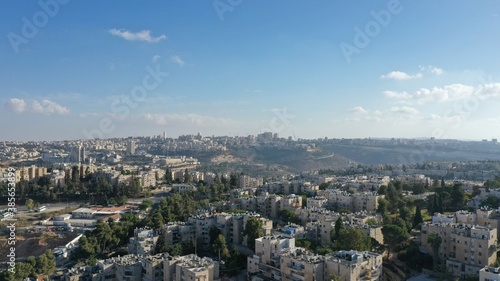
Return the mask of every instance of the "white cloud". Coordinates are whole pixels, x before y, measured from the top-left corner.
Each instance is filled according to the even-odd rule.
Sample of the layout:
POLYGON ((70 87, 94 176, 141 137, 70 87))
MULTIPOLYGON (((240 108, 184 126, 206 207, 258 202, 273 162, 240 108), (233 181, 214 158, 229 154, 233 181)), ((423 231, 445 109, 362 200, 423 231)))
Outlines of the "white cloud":
POLYGON ((181 67, 185 65, 185 63, 179 56, 175 55, 173 56, 170 57, 170 58, 172 62, 177 63, 180 67, 181 65, 181 67))
POLYGON ((416 109, 411 107, 391 107, 389 110, 390 113, 400 114, 411 115, 416 115, 420 112, 416 109))
POLYGON ((348 110, 349 113, 360 114, 367 114, 368 112, 368 111, 364 109, 364 108, 360 106, 355 106, 357 107, 354 107, 348 110))
POLYGON ((442 75, 444 72, 445 71, 441 68, 430 65, 426 66, 419 66, 419 68, 421 71, 426 72, 437 75, 442 75))
POLYGON ((6 108, 18 113, 24 112, 27 108, 27 103, 22 99, 10 98, 5 104, 6 108))
POLYGON ((167 37, 163 34, 157 37, 153 37, 150 30, 144 30, 137 32, 133 32, 123 29, 113 29, 115 28, 108 30, 109 33, 115 36, 121 37, 122 38, 128 41, 143 41, 151 43, 156 43, 162 40, 165 40, 167 37))
POLYGON ((152 58, 152 62, 154 63, 158 62, 161 57, 162 56, 156 55, 155 54, 152 58))
POLYGON ((415 74, 409 74, 405 72, 399 71, 393 71, 386 74, 380 76, 381 79, 387 79, 402 80, 419 79, 423 77, 424 73, 430 73, 436 75, 442 75, 444 72, 444 70, 438 67, 436 67, 431 65, 425 66, 421 66, 420 64, 419 68, 419 72, 415 74))
POLYGON ((29 104, 22 99, 11 98, 6 102, 5 106, 9 109, 17 113, 28 112, 49 115, 55 114, 60 115, 65 115, 70 113, 70 110, 66 107, 60 105, 55 102, 46 99, 40 102, 36 100, 34 100, 29 104))
POLYGON ((443 87, 423 88, 420 89, 411 94, 404 92, 384 91, 383 94, 385 97, 401 101, 401 102, 409 104, 420 104, 442 102, 449 102, 465 100, 469 98, 475 97, 482 100, 493 98, 500 98, 500 83, 489 83, 491 84, 481 85, 476 87, 460 84, 451 84, 443 87))
POLYGON ((393 91, 384 91, 383 94, 386 97, 401 100, 406 100, 411 99, 412 96, 406 92, 402 92, 400 93, 393 91))
POLYGON ((413 79, 417 79, 422 77, 422 74, 420 73, 414 74, 416 75, 411 75, 405 72, 399 71, 393 71, 381 76, 380 78, 385 79, 405 80, 413 79))

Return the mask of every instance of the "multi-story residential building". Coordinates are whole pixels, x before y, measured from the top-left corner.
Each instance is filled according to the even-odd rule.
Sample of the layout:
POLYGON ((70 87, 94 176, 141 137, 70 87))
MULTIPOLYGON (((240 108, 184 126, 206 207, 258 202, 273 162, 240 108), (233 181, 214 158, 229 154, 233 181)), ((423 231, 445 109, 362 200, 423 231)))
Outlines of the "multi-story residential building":
POLYGON ((339 276, 341 281, 368 280, 380 280, 382 273, 382 255, 369 252, 345 251, 340 251, 325 257, 325 273, 327 279, 323 280, 330 280, 332 276, 339 276))
POLYGON ((430 178, 425 176, 426 175, 418 174, 409 174, 407 175, 401 175, 394 178, 399 181, 400 181, 404 184, 412 185, 419 184, 423 184, 423 185, 432 183, 430 178))
POLYGON ((486 265, 492 265, 496 260, 496 253, 497 233, 496 229, 482 226, 453 223, 448 224, 442 223, 423 223, 421 233, 421 241, 422 245, 421 250, 431 254, 433 250, 428 240, 430 233, 437 233, 441 239, 442 242, 437 253, 440 259, 446 262, 448 268, 452 269, 455 275, 477 275, 478 270, 486 265))
POLYGON ((219 263, 207 257, 201 258, 192 254, 190 255, 177 257, 167 258, 164 259, 164 270, 163 272, 164 280, 169 281, 182 281, 186 280, 193 281, 215 281, 219 280, 219 263))
POLYGON ((159 233, 151 229, 147 228, 136 228, 134 231, 134 236, 129 239, 128 249, 128 253, 138 255, 149 255, 154 253, 154 249, 157 241, 159 237, 159 233))
POLYGON ((103 280, 110 281, 120 281, 124 280, 133 281, 181 281, 185 280, 194 281, 219 281, 219 263, 207 257, 202 258, 195 255, 178 256, 173 257, 165 253, 151 256, 129 255, 102 260, 97 262, 97 266, 81 270, 81 268, 71 268, 65 275, 65 280, 70 281, 88 280, 99 281, 103 280))
POLYGON ((382 275, 382 256, 375 253, 351 251, 342 251, 324 256, 320 255, 315 255, 303 248, 295 247, 294 239, 281 236, 266 236, 255 240, 255 254, 248 257, 247 266, 249 280, 257 281, 270 280, 311 280, 324 281, 331 280, 334 276, 339 277, 343 281, 374 280, 379 280, 382 275))
POLYGON ((316 197, 311 197, 307 198, 306 202, 306 206, 310 207, 314 207, 321 208, 326 207, 327 203, 328 203, 328 199, 323 196, 314 196, 316 197))
POLYGON ((500 280, 500 268, 498 267, 494 267, 486 266, 480 270, 479 271, 479 281, 496 281, 500 280))
POLYGON ((283 236, 265 236, 255 240, 255 254, 247 258, 247 270, 250 277, 263 278, 270 278, 278 281, 281 276, 280 263, 280 254, 286 249, 295 247, 295 238, 287 238, 283 236))
POLYGON ((338 209, 347 209, 354 212, 367 211, 371 212, 375 212, 378 206, 378 202, 379 198, 383 198, 383 196, 379 195, 375 192, 361 192, 352 194, 348 192, 344 191, 336 190, 325 190, 323 191, 319 191, 318 194, 328 199, 328 204, 338 209))
POLYGON ((481 207, 474 212, 466 211, 462 210, 458 211, 453 214, 447 215, 436 213, 433 215, 432 222, 435 223, 458 223, 476 225, 489 227, 497 230, 497 238, 500 234, 500 230, 498 226, 500 225, 500 210, 487 207, 481 207))
POLYGON ((296 195, 294 194, 290 194, 280 200, 281 202, 281 210, 286 209, 294 209, 301 208, 302 206, 302 196, 296 195))
POLYGON ((92 280, 117 280, 142 281, 142 257, 135 255, 127 255, 122 257, 116 257, 105 260, 101 260, 97 262, 96 272, 92 274, 92 280))
POLYGON ((370 212, 376 212, 378 206, 378 202, 379 198, 383 198, 385 196, 381 195, 380 194, 379 196, 377 192, 360 192, 362 193, 357 193, 353 194, 353 212, 367 211, 370 212))
POLYGON ((196 238, 196 228, 193 223, 179 222, 170 222, 166 224, 162 230, 163 234, 166 236, 167 246, 171 246, 175 244, 184 242, 191 241, 196 238))
POLYGON ((143 258, 143 274, 142 281, 163 281, 164 279, 164 258, 165 254, 159 254, 152 256, 148 255, 143 258))
POLYGON ((239 182, 238 187, 240 188, 255 187, 262 186, 263 184, 263 179, 259 177, 258 178, 254 178, 246 175, 241 175, 239 178, 239 182))
POLYGON ((298 247, 296 248, 288 248, 282 251, 280 255, 280 260, 281 280, 286 281, 309 280, 325 280, 325 257, 320 255, 315 255, 303 248, 298 247))
POLYGON ((180 193, 190 191, 195 191, 197 190, 196 186, 195 186, 191 184, 183 183, 185 184, 173 184, 172 187, 172 191, 180 193))

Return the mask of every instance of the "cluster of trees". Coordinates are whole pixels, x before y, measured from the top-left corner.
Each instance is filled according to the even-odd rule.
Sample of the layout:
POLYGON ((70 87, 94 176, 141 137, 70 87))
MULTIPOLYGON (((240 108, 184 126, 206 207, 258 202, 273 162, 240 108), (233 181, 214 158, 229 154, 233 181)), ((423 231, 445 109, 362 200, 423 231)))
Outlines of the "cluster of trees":
POLYGON ((255 250, 255 239, 264 236, 263 223, 260 219, 256 217, 251 217, 253 218, 248 219, 244 229, 243 234, 245 236, 247 236, 248 246, 253 250, 255 250))
MULTIPOLYGON (((128 198, 142 196, 142 189, 140 183, 140 179, 133 177, 131 182, 127 184, 123 183, 115 185, 111 185, 102 174, 97 175, 89 173, 88 169, 85 175, 80 175, 79 168, 75 165, 66 176, 64 184, 58 184, 52 183, 50 177, 46 175, 34 182, 30 182, 23 180, 16 184, 16 195, 21 201, 29 198, 42 201, 53 201, 63 199, 80 199, 88 196, 91 203, 96 204, 123 203, 128 198)), ((6 196, 7 190, 7 184, 0 185, 0 196, 6 196)))
POLYGON ((56 267, 56 262, 52 250, 47 250, 41 255, 37 257, 31 256, 24 262, 17 262, 15 268, 15 273, 6 270, 0 273, 0 280, 11 281, 24 280, 29 277, 34 278, 38 275, 42 275, 49 276, 55 271, 56 267))
POLYGON ((152 213, 153 214, 146 219, 146 225, 154 229, 158 230, 162 229, 165 223, 177 221, 186 221, 196 210, 208 205, 208 199, 202 199, 204 195, 197 191, 192 191, 190 192, 185 192, 181 194, 177 193, 162 199, 159 204, 152 213))
POLYGON ((290 209, 282 209, 284 210, 280 210, 278 214, 280 220, 284 222, 286 224, 292 223, 296 224, 300 224, 301 222, 300 218, 297 216, 295 214, 294 210, 290 209))
POLYGON ((347 229, 341 217, 339 217, 335 223, 335 226, 331 233, 331 240, 333 244, 333 250, 337 251, 340 250, 347 250, 368 251, 372 249, 372 239, 364 234, 360 229, 352 228, 347 229))
POLYGON ((448 212, 454 212, 466 208, 466 203, 468 199, 461 185, 462 184, 455 184, 452 186, 443 185, 434 189, 435 194, 428 197, 428 204, 427 208, 429 213, 432 214, 435 212, 441 212, 439 213, 448 212))
POLYGON ((133 236, 134 228, 144 226, 137 215, 132 213, 125 213, 119 222, 116 222, 111 219, 106 222, 98 221, 95 226, 95 229, 86 233, 80 240, 80 245, 71 255, 71 259, 77 261, 83 261, 89 265, 95 265, 96 259, 107 258, 107 254, 127 245, 129 238, 133 236))

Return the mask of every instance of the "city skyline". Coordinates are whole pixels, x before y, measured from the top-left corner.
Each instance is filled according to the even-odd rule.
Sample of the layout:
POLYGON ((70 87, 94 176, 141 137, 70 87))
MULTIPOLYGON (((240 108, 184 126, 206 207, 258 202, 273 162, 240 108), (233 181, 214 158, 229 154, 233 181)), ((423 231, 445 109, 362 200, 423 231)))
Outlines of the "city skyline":
POLYGON ((152 1, 147 4, 86 1, 43 0, 39 2, 12 2, 0 4, 4 13, 0 30, 4 38, 0 42, 0 96, 1 140, 67 140, 158 135, 165 131, 170 138, 188 134, 243 136, 269 131, 281 136, 307 139, 324 138, 422 138, 479 140, 496 138, 500 122, 497 110, 500 99, 500 76, 495 46, 500 43, 498 34, 500 3, 481 0, 481 6, 466 0, 451 3, 428 1, 361 1, 362 5, 347 1, 332 3, 323 1, 313 4, 295 1, 288 5, 258 1, 228 1, 220 0, 189 3, 152 1))

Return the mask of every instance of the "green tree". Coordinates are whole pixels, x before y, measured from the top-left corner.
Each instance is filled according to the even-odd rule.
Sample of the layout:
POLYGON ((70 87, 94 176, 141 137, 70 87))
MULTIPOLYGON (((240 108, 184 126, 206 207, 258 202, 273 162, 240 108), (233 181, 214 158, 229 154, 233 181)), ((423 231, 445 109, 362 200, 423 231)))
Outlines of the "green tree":
POLYGON ((150 200, 143 200, 141 204, 139 205, 139 209, 145 211, 150 208, 153 204, 154 203, 150 200))
POLYGON ((388 201, 386 199, 382 198, 381 197, 378 201, 378 203, 377 212, 383 215, 383 214, 387 213, 388 209, 388 201))
POLYGON ((190 174, 187 168, 186 168, 184 172, 184 182, 187 183, 191 183, 192 181, 191 175, 190 174))
POLYGON ((450 194, 453 207, 453 211, 457 211, 461 209, 464 205, 465 201, 465 193, 461 185, 462 184, 454 184, 452 188, 451 194, 450 194))
POLYGON ((152 224, 153 222, 152 228, 156 230, 162 229, 165 223, 163 216, 162 217, 161 207, 160 207, 156 209, 152 216, 152 224))
POLYGON ((212 245, 212 249, 214 253, 219 255, 221 259, 227 261, 230 257, 229 249, 228 249, 225 238, 222 234, 219 234, 217 238, 212 245))
POLYGON ((341 231, 346 228, 345 227, 344 223, 341 216, 336 220, 334 228, 334 232, 333 236, 332 241, 334 241, 338 239, 341 231))
POLYGON ((371 238, 367 236, 359 229, 352 228, 350 229, 341 229, 339 233, 338 237, 335 243, 336 248, 340 250, 346 250, 369 251, 371 248, 371 238))
POLYGON ((221 233, 221 232, 217 227, 213 226, 212 226, 209 231, 210 244, 216 243, 215 242, 216 240, 221 233))
POLYGON ((35 207, 35 202, 30 198, 29 197, 26 201, 26 205, 25 203, 27 209, 30 211, 34 209, 35 207))
POLYGON ((416 226, 420 224, 424 221, 423 220, 421 212, 420 206, 417 205, 416 207, 414 219, 413 217, 413 228, 418 227, 416 226))
POLYGON ((115 239, 113 231, 109 225, 110 224, 101 221, 101 222, 96 223, 94 231, 94 235, 96 238, 99 244, 101 254, 105 252, 111 243, 115 242, 115 239))
POLYGON ((411 229, 413 225, 413 214, 410 208, 406 206, 402 206, 404 207, 399 208, 400 214, 399 214, 401 219, 405 222, 405 225, 406 229, 411 230, 411 229))
POLYGON ((375 226, 379 224, 378 223, 377 219, 373 218, 370 218, 366 220, 366 224, 371 226, 375 226))
POLYGON ((390 224, 388 225, 384 225, 382 228, 383 240, 384 238, 384 244, 387 244, 389 249, 388 254, 389 256, 391 252, 393 252, 397 245, 398 245, 405 241, 409 238, 409 236, 408 232, 404 229, 396 225, 390 224))
POLYGON ((124 195, 121 196, 116 198, 115 200, 117 205, 120 206, 126 205, 128 202, 128 198, 124 195))
POLYGON ((181 243, 177 243, 169 247, 167 252, 172 256, 181 256, 183 252, 183 245, 181 243))
POLYGON ((169 250, 168 248, 168 244, 166 232, 165 230, 162 230, 158 238, 157 242, 155 246, 155 251, 154 251, 156 254, 161 253, 167 252, 169 250))
POLYGON ((54 256, 52 250, 47 250, 45 253, 38 257, 36 264, 36 268, 35 269, 36 273, 50 276, 54 272, 56 268, 56 264, 54 256))
POLYGON ((295 211, 291 209, 284 209, 280 211, 279 211, 278 215, 281 220, 286 224, 291 223, 299 224, 300 222, 300 218, 295 215, 295 211))
POLYGON ((442 242, 442 240, 438 233, 430 233, 427 238, 427 243, 429 243, 432 249, 434 266, 435 268, 439 262, 439 249, 442 242))
POLYGON ((256 217, 249 218, 245 226, 243 233, 244 236, 247 236, 247 241, 248 247, 252 249, 253 250, 255 250, 255 239, 264 236, 263 223, 260 219, 256 217))
POLYGON ((167 167, 165 175, 165 179, 167 183, 167 184, 171 184, 174 180, 172 176, 172 171, 168 168, 167 167))

